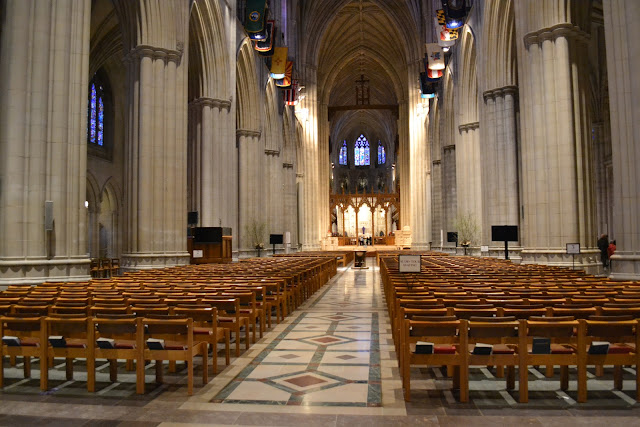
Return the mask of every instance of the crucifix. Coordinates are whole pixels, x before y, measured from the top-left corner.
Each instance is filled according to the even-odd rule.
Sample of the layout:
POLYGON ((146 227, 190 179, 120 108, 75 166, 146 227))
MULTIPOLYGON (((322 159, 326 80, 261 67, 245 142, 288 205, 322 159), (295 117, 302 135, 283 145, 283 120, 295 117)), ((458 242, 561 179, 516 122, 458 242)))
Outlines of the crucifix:
POLYGON ((370 105, 369 94, 369 80, 364 78, 364 74, 361 74, 360 79, 355 81, 356 85, 356 105, 370 105))

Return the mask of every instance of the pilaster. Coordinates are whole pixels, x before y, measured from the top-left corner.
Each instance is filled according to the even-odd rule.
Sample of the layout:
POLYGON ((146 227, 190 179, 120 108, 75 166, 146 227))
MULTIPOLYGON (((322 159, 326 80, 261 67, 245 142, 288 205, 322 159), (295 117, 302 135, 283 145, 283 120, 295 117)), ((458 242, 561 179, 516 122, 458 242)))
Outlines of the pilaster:
POLYGON ((32 2, 11 0, 3 3, 3 23, 0 51, 0 289, 7 285, 21 283, 39 283, 47 280, 66 281, 88 280, 90 276, 87 242, 86 178, 87 152, 86 123, 91 5, 89 1, 44 1, 32 2), (51 229, 45 229, 45 201, 53 202, 51 229))

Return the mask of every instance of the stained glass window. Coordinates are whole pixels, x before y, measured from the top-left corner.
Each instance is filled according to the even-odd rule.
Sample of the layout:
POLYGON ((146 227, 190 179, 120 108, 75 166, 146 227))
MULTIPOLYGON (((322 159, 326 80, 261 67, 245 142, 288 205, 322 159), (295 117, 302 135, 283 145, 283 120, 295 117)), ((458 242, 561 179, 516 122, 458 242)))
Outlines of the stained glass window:
POLYGON ((343 145, 340 150, 339 157, 339 164, 342 165, 347 165, 347 144, 345 140, 343 143, 343 145))
POLYGON ((370 152, 369 143, 362 133, 356 141, 354 150, 355 166, 366 166, 370 165, 370 152))
POLYGON ((378 164, 381 165, 386 163, 386 152, 384 147, 380 141, 378 143, 378 164))
POLYGON ((88 116, 88 143, 103 147, 105 142, 104 133, 105 126, 104 122, 105 118, 105 92, 103 86, 100 82, 95 76, 90 85, 88 116))

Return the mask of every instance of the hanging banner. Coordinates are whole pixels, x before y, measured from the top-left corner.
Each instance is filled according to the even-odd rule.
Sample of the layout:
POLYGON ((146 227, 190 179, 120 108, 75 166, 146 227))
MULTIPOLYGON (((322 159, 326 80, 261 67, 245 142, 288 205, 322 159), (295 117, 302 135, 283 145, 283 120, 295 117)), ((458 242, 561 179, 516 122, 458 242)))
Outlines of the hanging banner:
POLYGON ((250 38, 252 33, 258 33, 263 31, 265 26, 265 18, 266 0, 247 0, 246 6, 245 25, 245 30, 249 33, 250 38))
POLYGON ((437 83, 431 82, 427 76, 427 72, 423 73, 420 73, 420 86, 421 98, 429 99, 430 98, 434 98, 436 93, 437 87, 437 83))
POLYGON ((456 29, 460 28, 464 25, 467 11, 466 0, 442 0, 442 3, 446 18, 445 24, 447 28, 452 29, 456 29))
POLYGON ((276 79, 275 84, 277 86, 281 88, 287 88, 291 86, 292 78, 293 65, 293 61, 287 61, 287 63, 285 69, 285 75, 283 79, 276 79))
POLYGON ((436 32, 436 36, 438 43, 441 47, 450 47, 455 45, 455 41, 458 37, 458 30, 451 30, 447 29, 445 25, 439 23, 439 18, 435 17, 434 20, 434 27, 436 32))
POLYGON ((443 76, 443 71, 441 70, 430 70, 430 69, 426 71, 428 79, 438 79, 443 76))
POLYGON ((293 106, 297 104, 298 100, 298 85, 297 80, 294 80, 291 85, 290 89, 284 89, 283 94, 285 105, 293 106))
POLYGON ((268 52, 272 50, 275 30, 275 20, 268 20, 266 28, 266 38, 263 40, 258 40, 254 41, 254 47, 256 51, 263 52, 268 52))
POLYGON ((288 47, 274 47, 274 54, 272 60, 271 71, 270 76, 275 79, 284 79, 285 75, 288 51, 288 47))
POLYGON ((441 70, 445 68, 444 55, 441 45, 440 47, 437 43, 427 43, 426 48, 428 60, 428 69, 433 70, 441 70))

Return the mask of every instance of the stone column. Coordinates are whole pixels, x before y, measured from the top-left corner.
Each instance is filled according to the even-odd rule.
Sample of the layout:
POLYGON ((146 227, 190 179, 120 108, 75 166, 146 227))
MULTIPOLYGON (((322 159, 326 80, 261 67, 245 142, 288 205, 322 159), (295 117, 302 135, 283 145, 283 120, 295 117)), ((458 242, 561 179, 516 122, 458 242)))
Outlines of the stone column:
POLYGON ((0 45, 0 289, 9 284, 38 283, 47 280, 65 281, 90 279, 86 239, 87 234, 86 189, 87 139, 87 95, 89 76, 89 50, 91 1, 53 0, 33 1, 8 0, 3 3, 3 24, 0 45), (52 201, 53 230, 45 231, 45 201, 52 201))
MULTIPOLYGON (((524 46, 519 63, 521 95, 523 204, 524 216, 521 237, 523 263, 542 263, 551 265, 572 266, 572 257, 566 253, 566 243, 581 243, 582 255, 576 258, 576 265, 594 272, 598 265, 594 207, 591 180, 593 169, 591 163, 589 118, 590 98, 588 72, 587 34, 571 23, 559 23, 546 28, 530 32, 523 36, 524 46)), ((528 19, 529 10, 516 7, 516 15, 521 21, 528 19)))
POLYGON ((186 249, 185 229, 186 225, 186 124, 187 104, 183 101, 186 90, 186 61, 182 61, 183 51, 143 45, 139 45, 126 55, 128 82, 127 92, 129 96, 126 127, 125 186, 127 213, 127 229, 123 264, 126 269, 139 269, 186 264, 190 261, 186 249))
POLYGON ((191 125, 193 134, 191 137, 190 162, 192 166, 191 187, 194 200, 193 207, 199 214, 200 227, 216 227, 220 226, 231 227, 233 225, 222 221, 227 210, 234 204, 232 199, 224 198, 229 195, 227 187, 230 183, 225 173, 231 173, 227 165, 230 160, 225 153, 228 149, 229 142, 223 137, 225 124, 223 119, 230 106, 230 101, 203 97, 191 102, 191 125))
POLYGON ((640 96, 640 82, 637 77, 638 69, 640 65, 640 30, 637 24, 640 17, 640 3, 631 1, 617 0, 604 0, 604 12, 609 86, 612 146, 613 186, 613 232, 609 235, 617 240, 617 252, 612 258, 612 278, 621 279, 640 280, 640 222, 638 218, 640 211, 640 171, 638 167, 640 163, 640 106, 637 101, 640 96))
POLYGON ((238 203, 239 224, 238 237, 238 246, 240 250, 253 251, 255 242, 250 241, 250 236, 246 236, 247 228, 250 227, 253 221, 259 221, 257 214, 255 201, 257 197, 256 190, 258 186, 256 170, 256 154, 260 137, 260 132, 251 130, 244 130, 240 129, 236 131, 238 144, 238 186, 239 190, 238 203))
MULTIPOLYGON (((518 150, 516 127, 517 88, 513 85, 484 91, 484 115, 487 125, 482 129, 483 147, 481 151, 482 177, 483 213, 483 244, 490 246, 490 250, 496 256, 504 254, 504 243, 491 241, 491 225, 520 225, 519 202, 518 150)), ((509 242, 509 249, 515 249, 519 246, 519 242, 509 242)))
POLYGON ((410 153, 409 126, 409 114, 408 101, 404 100, 399 100, 398 137, 397 141, 398 145, 398 155, 396 163, 396 178, 399 183, 400 195, 400 202, 399 229, 401 230, 404 225, 411 225, 412 210, 411 189, 410 153))
POLYGON ((302 117, 303 138, 302 145, 304 152, 304 177, 303 182, 304 192, 304 223, 302 240, 303 250, 318 250, 320 246, 320 237, 327 224, 320 224, 320 199, 324 195, 320 193, 319 178, 319 152, 318 129, 319 125, 317 91, 317 69, 307 66, 302 70, 306 89, 306 97, 299 106, 307 109, 306 117, 302 117))
POLYGON ((443 226, 446 245, 446 233, 454 230, 454 223, 456 218, 457 210, 456 158, 457 154, 455 145, 446 145, 443 147, 442 162, 442 183, 443 217, 443 226))

